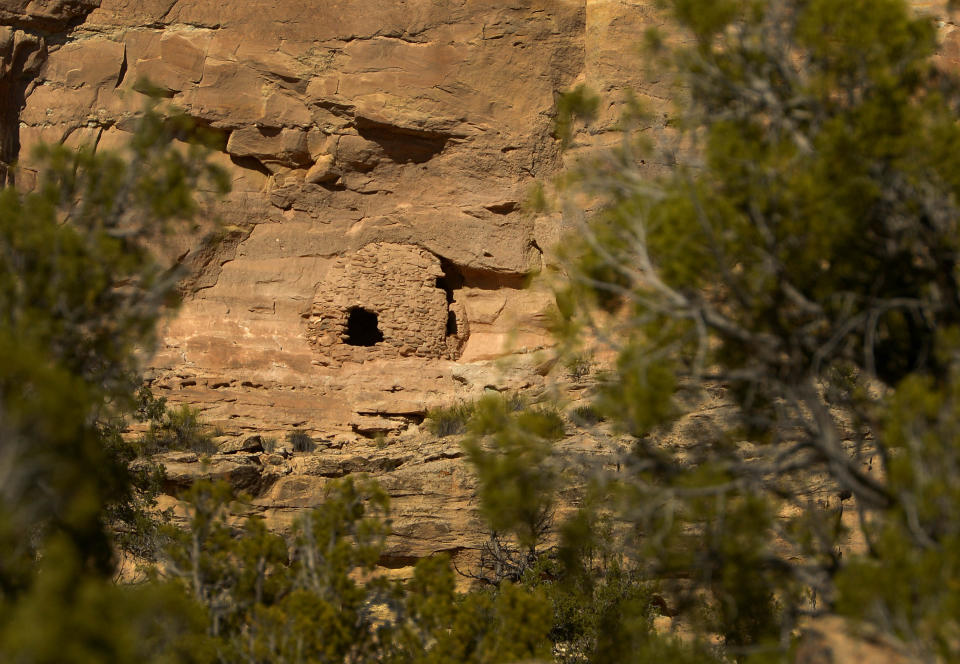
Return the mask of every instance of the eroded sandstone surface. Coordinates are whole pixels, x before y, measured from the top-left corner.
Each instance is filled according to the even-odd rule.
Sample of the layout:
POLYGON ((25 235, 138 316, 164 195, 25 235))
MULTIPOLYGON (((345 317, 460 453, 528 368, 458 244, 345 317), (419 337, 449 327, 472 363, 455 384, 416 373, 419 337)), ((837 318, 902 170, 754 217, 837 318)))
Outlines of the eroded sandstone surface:
MULTIPOLYGON (((486 390, 543 392, 551 369, 545 325, 552 300, 547 286, 532 278, 548 269, 561 231, 559 218, 530 216, 521 209, 532 184, 559 172, 563 160, 552 128, 556 95, 582 81, 604 91, 642 82, 627 75, 631 44, 653 14, 642 2, 560 0, 514 3, 495 0, 378 2, 362 0, 324 2, 176 0, 8 0, 0 4, 0 79, 3 165, 20 162, 8 178, 26 190, 36 181, 30 149, 41 141, 104 149, 124 144, 149 86, 214 134, 220 147, 212 159, 229 171, 234 191, 211 212, 220 220, 217 243, 174 237, 172 251, 191 268, 181 309, 169 318, 148 374, 157 395, 202 408, 203 417, 239 442, 254 434, 279 437, 298 427, 320 442, 317 451, 288 457, 240 451, 214 456, 206 467, 188 454, 166 458, 171 495, 198 476, 222 477, 254 495, 254 504, 279 530, 287 527, 298 511, 320 503, 325 481, 358 471, 375 475, 393 496, 396 533, 389 556, 401 568, 433 550, 474 550, 483 536, 473 516, 472 480, 455 441, 435 441, 420 426, 429 407, 475 398, 486 390)), ((617 116, 613 105, 603 113, 607 125, 617 116)))
MULTIPOLYGON (((550 273, 564 225, 557 215, 532 216, 521 208, 533 184, 559 173, 565 162, 552 128, 557 95, 583 81, 606 100, 591 131, 579 134, 573 155, 614 142, 622 92, 629 87, 661 117, 667 110, 671 83, 639 63, 634 47, 646 28, 663 23, 651 0, 403 0, 391 3, 362 0, 0 0, 0 180, 28 189, 34 184, 29 150, 41 141, 104 149, 122 145, 144 100, 145 81, 219 138, 214 161, 229 171, 234 191, 212 211, 221 223, 216 244, 175 237, 175 253, 192 268, 181 309, 169 318, 149 373, 156 394, 202 408, 205 418, 239 441, 255 434, 281 437, 298 427, 323 443, 317 451, 288 458, 243 452, 215 457, 205 469, 190 455, 167 459, 171 492, 201 474, 225 477, 254 494, 254 505, 283 530, 299 510, 317 505, 328 478, 364 471, 377 476, 393 497, 396 529, 387 563, 400 568, 433 551, 474 552, 482 536, 473 512, 472 480, 456 443, 433 440, 420 426, 429 407, 477 397, 485 390, 543 392, 558 368, 550 364, 547 324, 552 297, 543 273, 550 273), (20 160, 16 176, 7 167, 20 160)), ((960 32, 943 22, 945 62, 956 63, 960 32)), ((602 456, 610 451, 570 439, 564 449, 602 456)), ((941 3, 917 2, 920 9, 938 11, 941 3)))

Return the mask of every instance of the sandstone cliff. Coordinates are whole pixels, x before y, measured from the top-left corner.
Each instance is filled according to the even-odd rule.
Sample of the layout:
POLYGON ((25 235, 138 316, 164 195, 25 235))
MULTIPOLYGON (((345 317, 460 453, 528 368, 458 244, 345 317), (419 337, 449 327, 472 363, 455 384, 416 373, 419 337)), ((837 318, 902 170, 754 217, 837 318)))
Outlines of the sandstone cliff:
MULTIPOLYGON (((253 434, 281 436, 300 427, 322 442, 317 452, 286 458, 256 453, 217 456, 205 471, 190 454, 169 457, 171 491, 201 472, 223 476, 255 494, 255 506, 283 529, 298 511, 316 504, 327 479, 362 470, 378 477, 393 497, 397 528, 386 564, 402 568, 438 549, 469 554, 483 538, 472 515, 472 480, 455 442, 436 441, 418 428, 428 408, 494 390, 545 390, 550 340, 544 326, 551 299, 548 289, 530 277, 550 270, 563 222, 556 216, 531 217, 520 208, 532 184, 561 170, 564 159, 552 131, 556 95, 583 81, 606 98, 597 125, 578 138, 582 151, 614 141, 620 91, 629 87, 663 115, 670 83, 639 66, 632 47, 646 28, 663 22, 650 0, 400 0, 394 3, 365 0, 1 0, 0 5, 0 181, 14 178, 7 166, 19 160, 16 185, 31 188, 30 148, 42 141, 107 148, 121 145, 145 99, 137 90, 146 78, 170 101, 220 137, 215 160, 230 172, 234 192, 212 212, 223 222, 217 244, 184 242, 173 249, 192 269, 182 308, 169 320, 149 372, 156 393, 201 407, 207 419, 238 440, 253 434), (493 360, 512 356, 509 367, 493 360)), ((943 23, 945 60, 960 58, 956 27, 943 23)), ((609 451, 572 438, 564 448, 602 456, 609 451)), ((940 2, 916 2, 924 10, 939 11, 940 2)))

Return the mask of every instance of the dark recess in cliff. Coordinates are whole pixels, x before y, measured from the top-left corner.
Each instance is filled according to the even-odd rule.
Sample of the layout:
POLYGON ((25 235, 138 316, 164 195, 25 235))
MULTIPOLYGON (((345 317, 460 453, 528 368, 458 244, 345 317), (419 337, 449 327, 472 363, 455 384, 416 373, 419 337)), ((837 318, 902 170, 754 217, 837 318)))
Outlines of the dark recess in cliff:
POLYGON ((48 42, 58 43, 64 38, 64 34, 83 22, 91 11, 100 6, 100 0, 49 0, 39 3, 22 0, 6 0, 0 3, 0 187, 15 184, 11 166, 17 161, 20 151, 20 114, 24 106, 27 92, 46 60, 48 42))
POLYGON ((441 153, 452 136, 448 134, 419 131, 375 122, 362 118, 357 118, 356 129, 360 136, 367 140, 377 143, 386 155, 393 161, 397 163, 424 163, 441 153))

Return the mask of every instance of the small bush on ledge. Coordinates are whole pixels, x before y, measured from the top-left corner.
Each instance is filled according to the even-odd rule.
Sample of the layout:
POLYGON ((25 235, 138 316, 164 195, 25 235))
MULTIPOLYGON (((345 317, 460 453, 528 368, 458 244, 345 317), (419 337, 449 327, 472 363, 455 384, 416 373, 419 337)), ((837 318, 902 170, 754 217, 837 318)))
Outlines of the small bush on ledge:
POLYGON ((579 427, 591 427, 605 420, 604 416, 592 405, 583 405, 575 408, 570 414, 570 420, 579 427))
POLYGON ((264 452, 273 454, 272 453, 276 451, 278 441, 276 437, 268 437, 266 436, 262 438, 262 447, 264 452))
POLYGON ((173 450, 185 450, 203 454, 211 454, 218 451, 213 439, 217 432, 212 427, 201 419, 199 409, 183 404, 176 409, 167 408, 162 415, 151 420, 149 428, 135 444, 141 454, 150 455, 173 450))
POLYGON ((474 402, 460 402, 448 407, 440 407, 428 410, 426 422, 428 431, 439 438, 443 438, 464 433, 466 430, 467 424, 475 412, 476 406, 474 402))
POLYGON ((312 452, 315 448, 315 443, 311 436, 301 429, 295 429, 287 434, 286 441, 294 452, 312 452))

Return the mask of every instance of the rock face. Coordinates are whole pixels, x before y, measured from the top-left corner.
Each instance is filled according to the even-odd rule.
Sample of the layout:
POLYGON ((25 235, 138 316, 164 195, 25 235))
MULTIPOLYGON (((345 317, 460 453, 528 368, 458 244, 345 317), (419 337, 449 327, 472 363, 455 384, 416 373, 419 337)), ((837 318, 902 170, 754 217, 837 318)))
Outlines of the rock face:
POLYGON ((230 433, 281 435, 297 426, 318 435, 355 433, 365 418, 421 420, 428 406, 464 396, 451 361, 492 360, 514 350, 532 350, 550 344, 542 323, 552 299, 546 289, 528 286, 528 278, 541 272, 559 232, 556 219, 534 219, 519 209, 532 184, 562 166, 556 140, 551 136, 555 95, 586 75, 588 22, 595 3, 554 0, 513 5, 499 1, 375 3, 363 0, 324 3, 319 8, 281 0, 269 5, 198 0, 5 2, 0 19, 12 26, 1 41, 3 85, 20 90, 4 96, 4 163, 19 159, 18 186, 30 188, 35 179, 30 148, 43 140, 101 149, 121 146, 150 87, 219 136, 222 149, 213 159, 230 172, 234 192, 212 212, 220 219, 223 239, 216 245, 175 237, 169 251, 192 267, 182 308, 169 321, 151 371, 154 388, 172 401, 200 405, 206 418, 230 433), (371 328, 372 342, 349 333, 352 325, 371 328))
POLYGON ((874 664, 906 664, 925 660, 922 654, 912 652, 894 637, 871 629, 866 625, 857 625, 835 616, 827 616, 813 620, 803 628, 794 657, 795 664, 839 664, 859 662, 870 662, 874 664))
MULTIPOLYGON (((227 442, 206 471, 190 455, 167 459, 172 492, 201 473, 213 473, 255 493, 256 505, 281 529, 302 509, 317 504, 328 478, 363 471, 375 474, 395 498, 397 531, 390 550, 397 566, 436 550, 469 551, 477 546, 469 474, 456 445, 432 441, 418 427, 429 407, 475 396, 487 389, 543 390, 548 363, 535 352, 551 345, 545 327, 552 301, 549 289, 531 278, 552 268, 562 229, 558 216, 531 216, 521 209, 533 183, 557 173, 564 164, 552 131, 556 94, 584 81, 608 99, 592 131, 578 135, 576 154, 615 141, 622 89, 629 87, 654 110, 665 111, 669 82, 637 65, 631 50, 646 28, 664 23, 652 0, 405 0, 398 2, 355 0, 242 2, 234 0, 1 0, 0 5, 0 184, 14 179, 7 166, 19 160, 15 184, 28 190, 36 181, 29 150, 42 140, 103 150, 123 145, 149 86, 220 137, 221 150, 212 156, 231 176, 234 191, 211 212, 221 221, 218 244, 176 237, 170 249, 192 268, 181 309, 169 318, 150 368, 153 389, 173 403, 191 403, 238 443, 227 442), (295 427, 329 443, 311 454, 284 457, 243 451, 250 435, 282 437, 295 427), (371 437, 386 436, 387 452, 371 451, 371 437), (509 354, 517 360, 511 368, 492 362, 509 354)), ((959 33, 944 23, 944 60, 955 62, 959 33)), ((918 7, 939 11, 940 3, 917 2, 918 7)))
POLYGON ((165 458, 171 495, 199 476, 222 477, 255 496, 255 507, 283 530, 300 510, 319 504, 325 481, 362 471, 377 476, 394 498, 396 535, 389 554, 404 565, 432 551, 475 549, 480 533, 473 519, 472 481, 455 442, 432 441, 419 427, 429 407, 475 397, 487 389, 543 389, 542 359, 531 354, 550 345, 544 324, 552 301, 549 290, 529 280, 549 266, 560 223, 553 217, 534 218, 520 210, 531 186, 563 166, 551 119, 557 94, 584 79, 608 89, 622 68, 609 43, 615 32, 626 50, 649 12, 641 2, 545 0, 516 4, 500 0, 373 2, 369 0, 240 2, 205 0, 11 0, 0 5, 0 103, 2 180, 14 180, 5 165, 17 162, 16 186, 29 190, 37 179, 30 148, 42 141, 100 150, 122 146, 151 88, 219 137, 220 149, 212 158, 230 173, 234 191, 211 212, 220 219, 218 244, 177 237, 167 249, 190 266, 182 307, 168 319, 149 372, 154 391, 175 403, 191 403, 226 434, 208 464, 184 452, 165 458), (317 451, 286 457, 252 449, 251 436, 281 439, 296 427, 320 441, 317 451), (504 368, 492 362, 512 353, 518 366, 504 368))
POLYGON ((87 14, 100 5, 101 0, 5 0, 0 9, 0 25, 10 26, 18 28, 51 32, 62 32, 83 21, 87 14))

